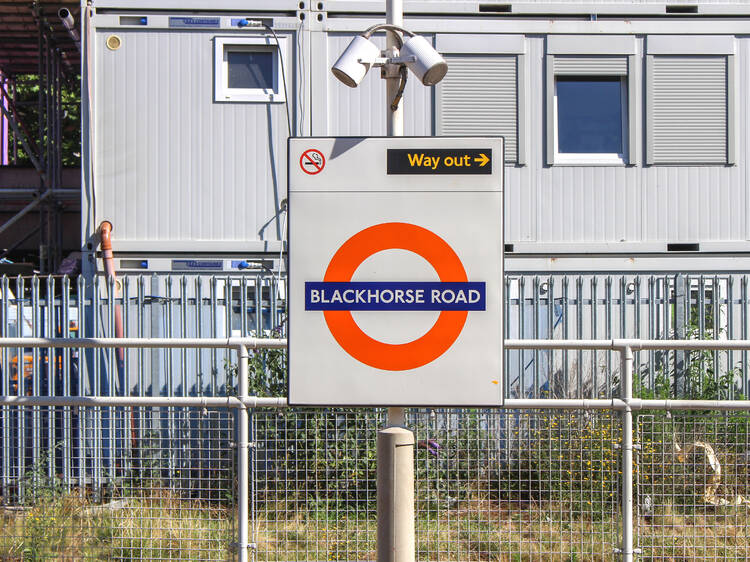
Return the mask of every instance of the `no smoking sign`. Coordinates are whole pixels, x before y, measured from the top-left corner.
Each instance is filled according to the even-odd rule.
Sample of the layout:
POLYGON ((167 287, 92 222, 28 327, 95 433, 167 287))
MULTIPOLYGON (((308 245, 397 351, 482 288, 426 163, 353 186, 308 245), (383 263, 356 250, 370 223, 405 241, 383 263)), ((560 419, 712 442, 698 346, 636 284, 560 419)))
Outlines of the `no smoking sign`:
POLYGON ((308 175, 314 175, 320 173, 323 169, 325 165, 325 158, 319 150, 315 149, 307 149, 302 154, 299 161, 300 169, 308 175))
POLYGON ((502 403, 502 139, 491 138, 344 138, 289 139, 289 174, 289 403, 300 405, 423 406, 488 406, 502 403), (414 149, 465 158, 479 150, 486 154, 490 172, 467 179, 460 174, 415 175, 393 168, 393 151, 414 149))

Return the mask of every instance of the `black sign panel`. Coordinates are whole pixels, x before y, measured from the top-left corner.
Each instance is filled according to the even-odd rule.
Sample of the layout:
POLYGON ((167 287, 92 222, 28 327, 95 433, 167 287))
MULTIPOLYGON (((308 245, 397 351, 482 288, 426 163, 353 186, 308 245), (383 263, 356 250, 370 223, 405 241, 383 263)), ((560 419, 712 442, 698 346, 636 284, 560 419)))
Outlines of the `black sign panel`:
POLYGON ((443 175, 476 175, 481 174, 490 175, 492 171, 492 149, 471 149, 387 149, 387 175, 428 175, 432 174, 443 175))

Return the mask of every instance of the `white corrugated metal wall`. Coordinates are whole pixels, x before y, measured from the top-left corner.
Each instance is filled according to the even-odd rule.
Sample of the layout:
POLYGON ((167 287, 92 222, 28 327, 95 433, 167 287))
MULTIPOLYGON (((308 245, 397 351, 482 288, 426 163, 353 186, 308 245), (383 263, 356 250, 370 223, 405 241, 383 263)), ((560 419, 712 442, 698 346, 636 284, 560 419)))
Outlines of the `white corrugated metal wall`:
MULTIPOLYGON (((744 100, 750 87, 747 69, 750 23, 739 18, 727 21, 669 18, 586 20, 528 16, 510 19, 497 15, 467 15, 467 2, 448 3, 462 18, 445 18, 451 8, 441 6, 442 16, 406 17, 407 26, 438 43, 447 34, 464 38, 473 45, 514 34, 523 36, 519 65, 518 142, 523 164, 508 166, 506 186, 506 242, 515 245, 515 251, 548 254, 571 252, 666 252, 666 243, 699 242, 703 251, 746 251, 750 234, 746 173, 749 143, 746 104, 736 103, 735 117, 736 165, 646 165, 646 45, 650 34, 729 34, 734 40, 734 96, 744 100), (545 63, 547 35, 554 34, 636 35, 637 53, 629 79, 638 80, 634 166, 549 166, 545 163, 546 105, 545 63)), ((286 124, 283 104, 213 103, 213 50, 210 43, 218 30, 120 29, 98 23, 95 15, 95 135, 94 168, 97 220, 113 218, 121 248, 172 251, 272 251, 283 225, 277 212, 285 193, 286 124), (107 51, 102 42, 115 30, 124 42, 119 51, 107 51)), ((290 97, 309 95, 309 112, 299 111, 308 102, 295 99, 292 119, 303 119, 299 130, 317 135, 376 135, 385 133, 384 85, 375 69, 356 90, 339 84, 327 70, 355 33, 383 19, 381 14, 353 15, 364 6, 371 11, 373 3, 330 1, 303 22, 290 15, 275 19, 278 33, 289 41, 288 69, 290 97)), ((412 76, 405 93, 406 135, 435 135, 436 89, 422 87, 412 76)), ((490 92, 466 89, 463 113, 482 106, 490 92)))

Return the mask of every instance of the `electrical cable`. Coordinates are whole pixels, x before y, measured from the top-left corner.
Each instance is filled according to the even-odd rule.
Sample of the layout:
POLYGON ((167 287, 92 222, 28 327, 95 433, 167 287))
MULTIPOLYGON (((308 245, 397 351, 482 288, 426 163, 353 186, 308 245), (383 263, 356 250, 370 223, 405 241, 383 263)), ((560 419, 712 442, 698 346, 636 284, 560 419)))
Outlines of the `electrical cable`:
POLYGON ((274 30, 266 23, 262 23, 263 27, 271 32, 276 42, 279 53, 279 57, 281 64, 281 72, 285 96, 285 104, 288 128, 289 136, 292 136, 291 120, 289 106, 290 106, 285 73, 284 57, 280 46, 280 42, 274 30))
POLYGON ((391 103, 390 107, 392 111, 396 111, 403 96, 403 93, 407 82, 408 76, 408 71, 406 65, 401 65, 399 69, 401 78, 399 86, 394 98, 391 103))
MULTIPOLYGON (((285 96, 286 102, 285 104, 289 136, 291 137, 292 133, 290 111, 290 105, 285 73, 284 57, 280 46, 280 42, 274 30, 268 25, 264 23, 261 25, 271 32, 276 42, 281 64, 281 71, 285 96)), ((283 209, 284 213, 284 221, 282 229, 282 237, 280 246, 278 270, 276 289, 276 298, 278 299, 280 288, 281 271, 283 256, 284 244, 286 237, 286 224, 287 214, 286 209, 283 209)), ((301 31, 302 24, 299 26, 301 31)))
MULTIPOLYGON (((282 262, 283 262, 284 244, 286 240, 287 225, 288 211, 285 205, 284 212, 284 220, 282 228, 282 238, 280 246, 279 256, 278 273, 276 287, 276 300, 278 301, 280 293, 281 270, 282 262)), ((288 264, 287 266, 287 272, 288 270, 288 264)))

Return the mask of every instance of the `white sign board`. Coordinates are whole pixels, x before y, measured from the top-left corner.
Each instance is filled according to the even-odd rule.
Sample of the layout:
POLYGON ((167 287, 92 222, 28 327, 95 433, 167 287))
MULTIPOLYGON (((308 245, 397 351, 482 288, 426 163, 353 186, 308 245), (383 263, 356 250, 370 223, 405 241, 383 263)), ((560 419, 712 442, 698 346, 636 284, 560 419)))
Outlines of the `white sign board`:
POLYGON ((501 138, 390 137, 346 138, 295 138, 289 140, 289 402, 296 405, 407 406, 493 406, 502 404, 503 326, 502 322, 503 258, 503 142, 501 138))

